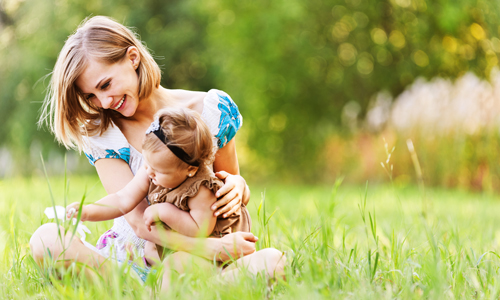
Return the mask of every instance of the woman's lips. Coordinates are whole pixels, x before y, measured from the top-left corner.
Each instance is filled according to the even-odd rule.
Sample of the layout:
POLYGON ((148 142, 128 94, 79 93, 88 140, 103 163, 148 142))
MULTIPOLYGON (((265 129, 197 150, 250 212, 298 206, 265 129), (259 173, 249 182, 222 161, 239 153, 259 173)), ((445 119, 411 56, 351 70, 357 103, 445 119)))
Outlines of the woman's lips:
POLYGON ((126 99, 126 95, 124 95, 122 99, 119 102, 113 109, 117 110, 121 110, 119 109, 122 108, 124 103, 126 99))

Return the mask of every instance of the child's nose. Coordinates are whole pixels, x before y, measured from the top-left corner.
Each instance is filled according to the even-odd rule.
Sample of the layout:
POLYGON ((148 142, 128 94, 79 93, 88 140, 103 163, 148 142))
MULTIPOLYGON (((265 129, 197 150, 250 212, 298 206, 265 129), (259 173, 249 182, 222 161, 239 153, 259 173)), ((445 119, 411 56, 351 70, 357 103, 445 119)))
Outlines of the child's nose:
POLYGON ((146 168, 147 175, 151 177, 155 177, 152 175, 154 175, 151 168, 149 168, 146 164, 145 168, 146 168))

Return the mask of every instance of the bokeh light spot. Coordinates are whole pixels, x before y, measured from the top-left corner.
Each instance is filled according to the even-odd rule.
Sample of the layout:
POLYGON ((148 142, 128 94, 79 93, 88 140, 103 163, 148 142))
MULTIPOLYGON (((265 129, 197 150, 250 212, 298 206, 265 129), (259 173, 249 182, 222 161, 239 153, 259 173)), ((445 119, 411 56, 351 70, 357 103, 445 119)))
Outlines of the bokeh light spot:
POLYGON ((411 4, 411 0, 395 0, 395 3, 400 6, 406 8, 410 6, 411 4))
POLYGON ((389 37, 389 41, 397 48, 400 49, 404 47, 406 43, 406 41, 404 35, 399 30, 395 30, 393 31, 392 31, 389 37))
POLYGON ((451 53, 455 53, 457 50, 458 45, 456 39, 450 36, 445 36, 442 43, 443 47, 446 51, 451 53))
POLYGON ((357 52, 356 48, 351 44, 349 43, 344 43, 340 45, 338 49, 338 53, 341 63, 346 66, 350 66, 356 62, 357 52))
POLYGON ((425 52, 421 50, 418 50, 413 53, 412 58, 416 65, 420 66, 421 67, 425 67, 429 64, 429 60, 428 56, 425 52))
POLYGON ((371 32, 371 36, 373 41, 377 44, 381 45, 385 43, 387 40, 387 35, 384 30, 383 30, 379 28, 374 28, 371 32))
POLYGON ((485 38, 485 32, 483 28, 478 24, 477 23, 473 23, 470 27, 470 31, 473 37, 478 40, 481 40, 485 38))
POLYGON ((354 12, 353 17, 354 19, 357 23, 360 28, 363 28, 367 26, 369 22, 369 19, 367 15, 361 12, 354 12))
POLYGON ((357 63, 357 70, 363 75, 368 75, 371 73, 372 73, 374 67, 373 63, 373 59, 370 54, 366 53, 362 53, 359 58, 358 62, 357 63))

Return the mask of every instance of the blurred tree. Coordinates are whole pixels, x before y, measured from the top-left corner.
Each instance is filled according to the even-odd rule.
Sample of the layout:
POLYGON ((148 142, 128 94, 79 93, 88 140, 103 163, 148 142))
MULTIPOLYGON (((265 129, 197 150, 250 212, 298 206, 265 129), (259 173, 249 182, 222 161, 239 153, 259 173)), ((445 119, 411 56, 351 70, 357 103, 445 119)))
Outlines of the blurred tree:
POLYGON ((500 48, 498 16, 500 8, 496 3, 482 0, 435 1, 417 0, 313 0, 238 1, 234 0, 187 1, 173 0, 168 1, 146 0, 139 5, 134 0, 67 0, 3 0, 0 4, 0 90, 0 143, 14 150, 21 164, 29 164, 29 160, 23 159, 36 139, 45 151, 54 147, 53 138, 46 131, 38 132, 35 123, 48 80, 39 80, 51 70, 65 39, 85 17, 102 14, 110 16, 127 25, 135 27, 144 41, 157 57, 164 73, 162 84, 167 87, 203 90, 218 88, 227 91, 237 103, 244 116, 244 126, 239 138, 242 150, 242 166, 248 175, 256 177, 278 175, 285 179, 314 179, 324 166, 323 159, 319 154, 327 137, 340 130, 342 112, 346 103, 362 108, 358 117, 362 119, 373 96, 383 89, 396 96, 419 75, 428 78, 438 76, 455 78, 468 70, 486 78, 497 64, 500 48))

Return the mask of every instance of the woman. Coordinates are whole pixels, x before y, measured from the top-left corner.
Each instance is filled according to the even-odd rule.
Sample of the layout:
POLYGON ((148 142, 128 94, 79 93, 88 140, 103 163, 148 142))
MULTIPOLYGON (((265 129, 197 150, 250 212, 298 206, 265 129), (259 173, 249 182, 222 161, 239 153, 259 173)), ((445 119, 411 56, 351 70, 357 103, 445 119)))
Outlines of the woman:
MULTIPOLYGON (((108 193, 115 193, 129 182, 142 164, 141 146, 144 133, 151 123, 156 112, 163 107, 184 107, 198 112, 209 127, 219 148, 213 166, 215 173, 226 182, 216 196, 221 197, 212 207, 216 216, 230 215, 241 206, 242 195, 249 192, 248 187, 239 173, 234 136, 241 125, 241 117, 236 106, 229 96, 222 91, 212 90, 206 93, 180 90, 169 90, 160 86, 160 69, 147 50, 132 32, 124 26, 106 17, 97 16, 86 21, 69 37, 60 53, 52 75, 50 92, 46 98, 40 123, 47 122, 59 142, 69 148, 77 147, 85 152, 91 163, 95 166, 102 183, 108 193)), ((40 263, 50 250, 51 257, 63 257, 68 265, 73 259, 98 266, 109 256, 122 260, 127 259, 127 250, 142 256, 145 239, 171 249, 195 254, 200 253, 206 258, 224 260, 229 258, 227 254, 236 257, 254 253, 257 238, 250 233, 233 233, 221 239, 192 239, 170 231, 160 232, 156 230, 148 231, 143 220, 143 213, 148 204, 145 198, 138 207, 124 217, 115 219, 113 228, 100 237, 97 254, 77 239, 72 240, 69 232, 64 239, 64 247, 59 239, 58 227, 54 224, 44 224, 33 235, 30 244, 35 260, 40 263)), ((274 272, 273 266, 277 266, 281 252, 275 250, 275 255, 266 254, 266 264, 272 265, 268 272, 274 272)))

